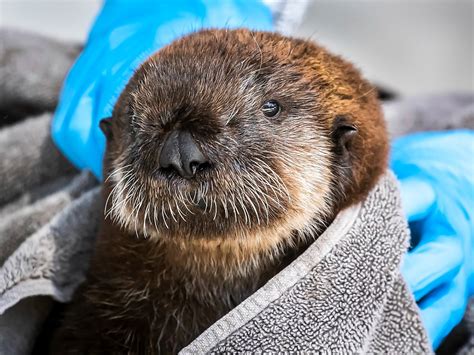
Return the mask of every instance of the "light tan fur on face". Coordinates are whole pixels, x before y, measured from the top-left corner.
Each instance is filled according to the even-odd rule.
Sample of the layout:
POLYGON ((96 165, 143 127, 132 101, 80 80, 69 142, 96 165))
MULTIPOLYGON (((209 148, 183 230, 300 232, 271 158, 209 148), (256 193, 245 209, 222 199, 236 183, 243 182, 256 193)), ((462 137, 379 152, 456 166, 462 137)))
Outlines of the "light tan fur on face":
MULTIPOLYGON (((210 208, 201 213, 215 214, 217 210, 229 210, 223 215, 235 220, 239 228, 228 234, 211 238, 187 236, 183 238, 176 236, 169 238, 160 231, 167 228, 167 224, 179 218, 185 222, 192 212, 188 206, 192 202, 180 196, 170 203, 165 223, 157 229, 156 222, 160 217, 154 215, 155 211, 152 205, 142 206, 139 199, 132 196, 133 188, 123 182, 125 175, 130 171, 117 160, 114 164, 116 168, 109 178, 114 186, 106 204, 106 215, 131 233, 151 238, 161 245, 165 244, 174 249, 173 256, 180 255, 174 264, 186 261, 185 267, 194 272, 196 267, 206 273, 217 268, 229 270, 230 274, 240 273, 246 274, 259 267, 259 262, 280 256, 285 248, 311 236, 315 217, 324 220, 331 208, 329 157, 329 143, 320 138, 313 137, 309 135, 306 140, 299 137, 286 137, 292 144, 291 157, 285 149, 278 158, 282 176, 278 176, 269 181, 274 187, 284 191, 283 195, 276 194, 270 198, 287 198, 290 202, 290 208, 285 209, 284 217, 268 225, 264 211, 248 208, 248 213, 260 213, 258 225, 248 225, 245 213, 235 213, 231 206, 236 202, 211 199, 210 208), (317 142, 311 150, 304 143, 297 150, 296 140, 317 142), (294 239, 288 237, 294 231, 305 231, 295 234, 294 239), (324 164, 314 164, 323 161, 328 162, 324 164)), ((247 194, 242 200, 258 201, 259 197, 255 195, 256 184, 243 191, 247 194)), ((212 194, 212 190, 202 191, 203 197, 207 194, 212 194)), ((137 197, 148 192, 137 190, 137 197)), ((132 181, 131 186, 139 186, 140 182, 132 181)))

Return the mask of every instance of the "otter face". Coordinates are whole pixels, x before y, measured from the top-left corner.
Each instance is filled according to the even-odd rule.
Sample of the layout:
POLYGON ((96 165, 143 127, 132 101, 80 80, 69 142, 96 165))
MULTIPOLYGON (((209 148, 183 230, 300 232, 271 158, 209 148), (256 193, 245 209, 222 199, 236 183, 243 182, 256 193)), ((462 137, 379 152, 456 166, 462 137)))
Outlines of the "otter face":
MULTIPOLYGON (((325 71, 331 68, 317 68, 321 63, 313 60, 324 50, 311 44, 268 33, 250 32, 245 30, 229 31, 210 30, 196 33, 174 42, 151 57, 140 67, 123 92, 115 108, 112 120, 102 123, 108 139, 105 162, 106 192, 108 198, 106 209, 112 220, 129 230, 145 236, 197 238, 244 238, 261 234, 278 236, 314 226, 314 221, 326 222, 346 190, 335 193, 334 188, 346 189, 342 183, 334 184, 334 178, 351 180, 354 175, 334 169, 335 164, 352 164, 353 152, 349 150, 359 129, 354 118, 362 108, 347 109, 342 105, 332 105, 325 71)), ((340 76, 341 69, 336 67, 331 75, 340 76)), ((345 86, 347 94, 353 84, 349 83, 345 86)), ((354 90, 360 90, 360 83, 356 83, 354 90)))

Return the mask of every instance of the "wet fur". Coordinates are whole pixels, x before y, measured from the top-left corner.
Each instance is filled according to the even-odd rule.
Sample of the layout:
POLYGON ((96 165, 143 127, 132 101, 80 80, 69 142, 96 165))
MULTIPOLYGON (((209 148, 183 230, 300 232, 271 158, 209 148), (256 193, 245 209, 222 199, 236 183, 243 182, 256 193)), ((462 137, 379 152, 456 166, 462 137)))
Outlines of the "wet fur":
POLYGON ((206 30, 187 36, 162 49, 145 62, 133 77, 120 97, 113 113, 113 119, 103 124, 108 140, 104 168, 104 218, 87 282, 80 289, 55 340, 54 353, 174 353, 189 343, 208 327, 254 292, 304 250, 324 229, 340 210, 363 199, 387 166, 387 136, 376 91, 351 64, 308 41, 288 38, 277 34, 244 30, 206 30), (204 172, 193 182, 186 182, 174 177, 164 176, 157 166, 158 153, 165 134, 174 127, 189 129, 213 164, 212 169, 204 172), (261 115, 259 109, 265 99, 277 99, 284 108, 278 118, 271 120, 261 115))

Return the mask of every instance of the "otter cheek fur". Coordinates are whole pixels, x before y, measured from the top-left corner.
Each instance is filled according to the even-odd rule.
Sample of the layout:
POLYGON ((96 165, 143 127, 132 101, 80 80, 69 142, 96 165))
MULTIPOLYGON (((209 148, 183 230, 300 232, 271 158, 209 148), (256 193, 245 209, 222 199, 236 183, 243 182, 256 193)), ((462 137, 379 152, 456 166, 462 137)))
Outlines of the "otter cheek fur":
POLYGON ((77 294, 57 338, 58 349, 75 349, 79 352, 173 353, 184 347, 209 326, 255 291, 296 257, 317 238, 340 210, 363 199, 386 168, 388 146, 384 122, 375 90, 352 65, 312 43, 271 33, 242 30, 205 30, 179 39, 150 57, 137 71, 119 98, 111 119, 102 120, 101 127, 108 139, 104 166, 104 217, 88 279, 77 294))

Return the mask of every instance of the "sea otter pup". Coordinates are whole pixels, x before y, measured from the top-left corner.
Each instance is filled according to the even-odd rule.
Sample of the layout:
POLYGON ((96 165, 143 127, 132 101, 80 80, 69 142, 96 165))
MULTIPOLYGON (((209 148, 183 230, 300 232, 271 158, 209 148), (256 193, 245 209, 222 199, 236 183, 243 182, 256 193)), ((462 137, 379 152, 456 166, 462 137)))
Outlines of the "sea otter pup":
POLYGON ((101 127, 107 137, 103 188, 105 212, 87 282, 79 290, 56 339, 56 353, 125 353, 140 354, 175 353, 275 275, 316 239, 340 210, 363 199, 387 166, 387 135, 376 91, 351 64, 310 42, 267 32, 242 30, 205 30, 181 38, 151 56, 135 73, 118 100, 111 119, 102 120, 101 127))

